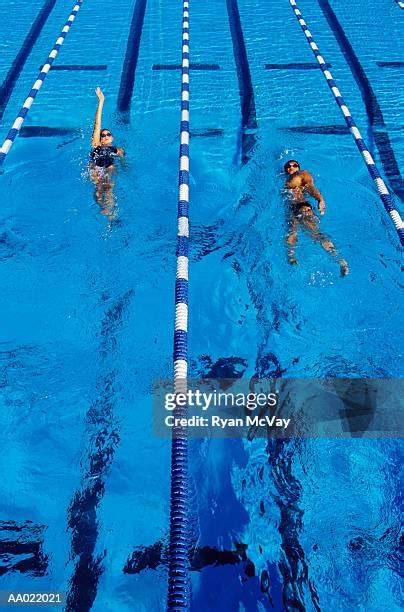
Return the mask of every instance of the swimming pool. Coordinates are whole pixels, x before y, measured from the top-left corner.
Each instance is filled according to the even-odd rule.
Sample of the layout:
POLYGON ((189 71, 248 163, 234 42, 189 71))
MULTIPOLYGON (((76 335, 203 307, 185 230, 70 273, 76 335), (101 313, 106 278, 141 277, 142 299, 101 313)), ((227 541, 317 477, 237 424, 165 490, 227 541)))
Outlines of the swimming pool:
MULTIPOLYGON (((64 590, 71 610, 164 610, 167 570, 161 547, 167 541, 169 516, 169 443, 151 435, 151 387, 154 380, 172 377, 179 102, 180 73, 181 3, 147 2, 96 0, 84 4, 54 64, 66 69, 51 70, 0 175, 3 198, 1 257, 4 332, 2 367, 4 406, 2 413, 1 590, 64 590), (94 201, 86 169, 98 83, 106 91, 105 122, 128 154, 117 180, 118 222, 109 227, 94 201), (138 32, 141 36, 130 108, 125 95, 132 89, 129 66, 138 32)), ((259 365, 265 375, 401 378, 400 244, 318 68, 296 66, 315 62, 288 2, 211 1, 191 6, 191 97, 191 152, 190 375, 242 371, 247 381, 259 365), (311 171, 328 204, 321 224, 350 264, 350 276, 342 279, 334 262, 305 236, 299 236, 298 266, 290 267, 286 260, 282 165, 291 156, 311 171), (246 52, 238 28, 237 8, 246 52)), ((398 610, 398 489, 399 443, 394 440, 306 441, 280 442, 213 440, 192 443, 193 508, 198 546, 230 553, 222 566, 209 563, 191 573, 193 606, 197 610, 333 609, 398 610)), ((338 2, 304 0, 298 3, 392 191, 400 195, 399 169, 403 158, 400 47, 403 13, 394 1, 370 0, 365 9, 338 2), (330 6, 349 40, 356 57, 340 37, 330 6)), ((32 1, 28 6, 0 4, 4 35, 0 63, 3 91, 2 125, 4 137, 73 4, 66 1, 32 1), (31 51, 26 41, 30 30, 35 40, 31 51)))

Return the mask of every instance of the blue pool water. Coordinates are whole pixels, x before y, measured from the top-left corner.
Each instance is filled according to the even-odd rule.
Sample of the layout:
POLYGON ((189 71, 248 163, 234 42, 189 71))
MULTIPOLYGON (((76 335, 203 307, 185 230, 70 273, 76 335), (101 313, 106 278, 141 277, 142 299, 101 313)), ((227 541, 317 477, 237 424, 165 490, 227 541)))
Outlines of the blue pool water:
MULTIPOLYGON (((54 65, 106 65, 106 70, 51 70, 0 175, 2 202, 0 239, 3 333, 1 351, 2 408, 1 413, 0 590, 60 590, 68 594, 68 610, 164 610, 167 570, 165 556, 150 567, 151 552, 166 544, 168 538, 170 443, 152 436, 152 382, 172 376, 180 71, 152 69, 154 65, 180 63, 182 3, 147 1, 130 112, 119 111, 121 79, 134 12, 134 0, 84 2, 54 65), (86 169, 98 84, 106 93, 103 125, 112 129, 116 143, 125 147, 127 160, 116 181, 118 220, 111 228, 95 202, 86 169), (34 136, 38 125, 66 130, 53 136, 34 136), (148 568, 137 570, 143 552, 148 551, 148 568)), ((267 376, 402 377, 401 254, 396 233, 382 205, 319 69, 264 68, 268 65, 315 61, 288 2, 209 0, 203 4, 190 3, 190 63, 216 65, 217 69, 191 70, 191 174, 190 353, 191 375, 216 373, 221 363, 230 375, 237 364, 247 382, 259 366, 267 376), (298 266, 290 267, 286 260, 282 165, 289 156, 300 160, 325 196, 327 211, 320 224, 350 264, 350 275, 342 280, 335 262, 305 235, 299 235, 298 266), (230 25, 235 6, 239 10, 255 105, 249 107, 247 137, 242 138, 237 48, 230 25)), ((271 441, 201 440, 191 444, 193 533, 199 547, 233 552, 232 562, 191 571, 193 610, 399 610, 398 440, 271 441)), ((404 13, 393 0, 370 0, 366 5, 304 0, 298 4, 379 166, 395 194, 399 194, 403 146, 402 66, 379 66, 377 62, 400 62, 404 13), (354 75, 352 54, 341 49, 327 15, 327 5, 333 7, 375 96, 369 105, 369 90, 354 75)), ((0 79, 9 84, 1 125, 4 138, 71 9, 69 1, 17 3, 0 2, 1 32, 0 79), (20 70, 10 79, 10 71, 40 10, 48 14, 20 70)))

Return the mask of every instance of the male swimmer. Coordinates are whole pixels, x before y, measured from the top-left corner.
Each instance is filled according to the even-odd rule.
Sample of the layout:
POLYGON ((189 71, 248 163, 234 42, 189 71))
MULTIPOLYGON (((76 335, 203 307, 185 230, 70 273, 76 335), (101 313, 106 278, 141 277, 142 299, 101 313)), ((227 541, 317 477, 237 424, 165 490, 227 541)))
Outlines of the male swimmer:
POLYGON ((102 213, 112 219, 114 200, 112 190, 114 184, 112 180, 112 176, 116 169, 114 165, 114 159, 117 157, 123 158, 125 153, 123 148, 112 146, 113 138, 112 134, 109 129, 101 128, 102 113, 104 101, 104 94, 98 86, 95 92, 99 100, 96 112, 92 137, 92 149, 90 155, 90 176, 95 186, 95 197, 102 209, 102 213))
POLYGON ((290 227, 287 239, 288 251, 288 258, 290 265, 299 263, 295 257, 294 248, 297 242, 297 232, 299 224, 305 230, 307 230, 312 239, 320 243, 322 247, 336 259, 339 264, 341 275, 344 276, 348 274, 349 270, 347 262, 340 257, 334 245, 327 236, 320 232, 318 220, 306 195, 308 194, 317 200, 320 215, 324 215, 325 211, 325 202, 320 192, 315 186, 311 174, 305 170, 301 171, 299 162, 293 160, 288 160, 284 166, 284 170, 287 176, 285 185, 287 190, 290 207, 290 227))

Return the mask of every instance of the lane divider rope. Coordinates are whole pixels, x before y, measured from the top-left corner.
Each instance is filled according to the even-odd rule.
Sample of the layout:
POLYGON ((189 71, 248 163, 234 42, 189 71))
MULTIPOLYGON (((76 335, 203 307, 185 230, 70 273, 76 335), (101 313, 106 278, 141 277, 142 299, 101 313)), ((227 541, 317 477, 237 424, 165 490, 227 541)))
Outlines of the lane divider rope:
POLYGON ((15 120, 9 132, 0 149, 0 166, 2 165, 15 140, 18 135, 22 125, 35 98, 42 85, 49 70, 57 55, 59 50, 62 45, 69 30, 82 4, 83 0, 77 0, 68 18, 47 59, 46 63, 42 66, 41 70, 15 120))
MULTIPOLYGON (((179 173, 178 207, 177 218, 178 225, 177 238, 177 259, 175 293, 175 321, 173 358, 174 372, 174 393, 186 393, 188 369, 188 278, 189 256, 189 140, 190 136, 189 121, 189 5, 188 0, 183 0, 182 37, 181 121, 180 126, 179 173)), ((170 539, 169 548, 169 569, 167 606, 169 610, 183 611, 190 610, 188 500, 188 442, 186 428, 174 426, 172 434, 171 463, 170 539)), ((186 417, 187 408, 177 404, 174 411, 174 418, 186 417)))
POLYGON ((404 224, 398 211, 395 207, 392 201, 392 197, 363 139, 359 130, 341 94, 329 69, 329 64, 321 54, 303 17, 297 5, 296 0, 289 0, 296 17, 317 60, 332 93, 344 117, 346 123, 366 164, 369 173, 373 180, 381 200, 385 208, 393 222, 399 237, 401 245, 404 246, 404 224))

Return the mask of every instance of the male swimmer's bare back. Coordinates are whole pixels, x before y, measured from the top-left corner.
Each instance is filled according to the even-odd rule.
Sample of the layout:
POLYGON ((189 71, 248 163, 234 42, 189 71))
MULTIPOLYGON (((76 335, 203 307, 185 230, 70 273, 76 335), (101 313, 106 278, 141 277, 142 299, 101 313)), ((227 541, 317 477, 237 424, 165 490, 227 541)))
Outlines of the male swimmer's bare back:
POLYGON ((306 170, 300 171, 300 164, 294 160, 290 160, 284 165, 284 169, 287 175, 285 186, 287 191, 290 210, 290 227, 287 239, 289 264, 298 264, 295 254, 294 248, 297 242, 297 232, 299 225, 304 230, 328 252, 337 260, 340 266, 340 271, 343 276, 347 275, 349 271, 347 262, 339 256, 334 245, 327 236, 320 232, 318 220, 314 212, 311 204, 307 199, 307 195, 311 196, 318 201, 318 208, 321 216, 325 214, 325 203, 322 195, 319 190, 315 187, 311 174, 306 170))

